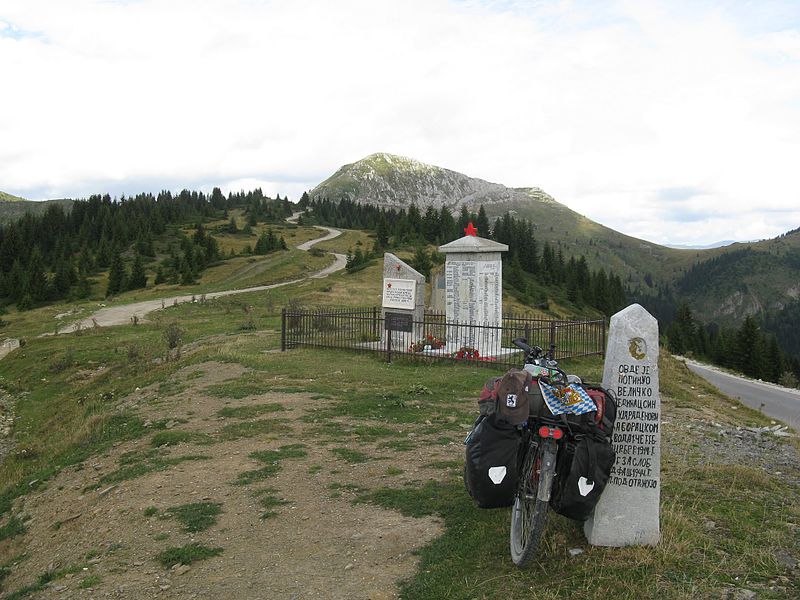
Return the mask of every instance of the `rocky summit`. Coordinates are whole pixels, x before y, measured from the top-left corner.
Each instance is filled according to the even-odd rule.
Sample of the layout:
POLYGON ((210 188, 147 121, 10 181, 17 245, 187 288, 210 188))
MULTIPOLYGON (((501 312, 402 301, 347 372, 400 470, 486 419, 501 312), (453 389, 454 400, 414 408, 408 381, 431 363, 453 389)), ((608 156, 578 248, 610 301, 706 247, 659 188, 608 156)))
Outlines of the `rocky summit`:
POLYGON ((463 206, 475 211, 482 203, 489 213, 493 205, 515 203, 530 203, 531 199, 555 204, 555 200, 539 188, 513 188, 472 177, 444 168, 423 163, 413 159, 384 153, 375 153, 357 162, 343 166, 309 193, 312 198, 348 199, 357 202, 396 207, 404 207, 413 203, 422 208, 431 205, 438 209, 444 206, 456 212, 463 206))

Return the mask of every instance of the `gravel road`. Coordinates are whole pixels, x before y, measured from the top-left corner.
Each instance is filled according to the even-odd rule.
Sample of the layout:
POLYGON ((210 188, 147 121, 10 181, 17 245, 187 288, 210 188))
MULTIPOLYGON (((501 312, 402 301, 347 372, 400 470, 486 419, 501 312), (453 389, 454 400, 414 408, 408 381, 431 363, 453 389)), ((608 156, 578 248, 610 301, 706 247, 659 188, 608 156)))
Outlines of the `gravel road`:
MULTIPOLYGON (((308 278, 323 278, 346 267, 346 256, 338 253, 332 253, 335 258, 334 263, 322 270, 307 277, 266 285, 207 293, 197 293, 178 296, 174 296, 117 306, 111 306, 103 308, 87 318, 74 322, 58 331, 62 333, 67 333, 95 326, 112 326, 130 323, 134 316, 140 320, 144 319, 148 313, 176 304, 193 301, 203 295, 208 299, 237 294, 252 292, 264 291, 301 282, 308 278)), ((328 227, 317 226, 316 228, 327 232, 324 236, 303 243, 297 246, 298 249, 307 251, 315 244, 335 238, 341 235, 341 231, 328 227)), ((51 332, 43 335, 52 335, 51 332)))

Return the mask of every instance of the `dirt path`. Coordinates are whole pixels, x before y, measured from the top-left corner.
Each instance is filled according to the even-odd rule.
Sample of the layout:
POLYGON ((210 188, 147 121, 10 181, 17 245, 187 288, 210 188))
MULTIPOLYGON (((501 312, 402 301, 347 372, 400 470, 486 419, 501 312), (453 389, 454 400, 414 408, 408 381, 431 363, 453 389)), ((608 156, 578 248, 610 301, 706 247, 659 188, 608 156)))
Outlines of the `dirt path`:
MULTIPOLYGON (((331 274, 344 269, 346 264, 346 256, 338 253, 332 253, 335 259, 331 265, 309 276, 273 284, 237 289, 206 293, 197 293, 163 298, 116 306, 111 306, 103 308, 87 318, 74 322, 58 331, 61 333, 68 333, 96 326, 105 327, 130 323, 134 317, 140 321, 144 320, 150 312, 162 309, 168 306, 194 301, 202 296, 208 299, 243 293, 264 291, 302 282, 309 278, 317 279, 326 277, 331 274)), ((328 227, 319 226, 315 228, 326 231, 326 235, 300 244, 296 248, 306 251, 310 250, 315 244, 335 238, 341 235, 341 231, 328 227)), ((42 336, 54 335, 52 333, 46 333, 42 336)))
MULTIPOLYGON (((387 468, 404 468, 409 482, 430 476, 425 467, 408 468, 424 461, 413 451, 352 465, 323 445, 302 417, 322 402, 305 394, 267 392, 238 399, 227 398, 209 388, 249 374, 241 365, 209 362, 184 368, 170 382, 184 389, 169 397, 156 385, 136 391, 122 403, 146 419, 154 433, 196 435, 198 440, 154 448, 151 436, 121 444, 75 468, 64 469, 43 491, 31 494, 16 508, 26 513, 28 532, 14 540, 20 547, 4 548, 6 555, 25 551, 24 567, 15 570, 2 585, 7 592, 22 588, 47 571, 75 570, 32 597, 37 598, 239 598, 383 600, 397 597, 399 581, 414 574, 417 564, 416 551, 442 533, 441 524, 434 518, 412 518, 368 504, 353 504, 357 489, 366 490, 388 484, 387 468), (243 419, 219 416, 222 409, 267 406, 277 409, 265 416, 277 425, 274 431, 254 436, 225 436, 231 426, 264 421, 265 415, 243 419), (188 532, 169 510, 192 503, 219 503, 221 511, 214 524, 200 531, 188 532), (159 563, 156 557, 169 547, 180 547, 191 542, 222 549, 219 556, 172 569, 159 563), (148 453, 168 461, 193 455, 207 456, 205 460, 190 460, 114 483, 103 479, 148 453), (250 453, 277 450, 291 444, 304 455, 275 461, 277 473, 242 486, 240 475, 265 466, 250 453), (267 519, 261 501, 268 496, 276 500, 267 519)), ((460 445, 424 450, 426 460, 453 458, 460 445)))

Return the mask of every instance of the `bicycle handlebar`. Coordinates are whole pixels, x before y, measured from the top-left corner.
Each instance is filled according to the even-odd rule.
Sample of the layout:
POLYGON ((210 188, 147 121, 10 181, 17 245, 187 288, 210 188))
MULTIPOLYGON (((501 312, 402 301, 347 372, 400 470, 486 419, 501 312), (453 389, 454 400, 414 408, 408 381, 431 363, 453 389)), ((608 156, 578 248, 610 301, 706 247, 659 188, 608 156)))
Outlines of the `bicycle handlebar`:
POLYGON ((557 366, 557 362, 553 359, 555 346, 551 345, 549 353, 545 356, 543 349, 538 346, 530 346, 527 342, 526 338, 520 337, 512 340, 512 343, 521 349, 526 353, 525 364, 532 364, 537 366, 549 373, 551 378, 555 373, 557 375, 556 379, 560 379, 562 383, 566 384, 568 380, 567 374, 557 366))
POLYGON ((537 358, 541 357, 543 351, 541 347, 537 346, 533 346, 528 345, 526 338, 520 337, 512 340, 512 343, 523 350, 529 355, 533 355, 532 358, 537 358))

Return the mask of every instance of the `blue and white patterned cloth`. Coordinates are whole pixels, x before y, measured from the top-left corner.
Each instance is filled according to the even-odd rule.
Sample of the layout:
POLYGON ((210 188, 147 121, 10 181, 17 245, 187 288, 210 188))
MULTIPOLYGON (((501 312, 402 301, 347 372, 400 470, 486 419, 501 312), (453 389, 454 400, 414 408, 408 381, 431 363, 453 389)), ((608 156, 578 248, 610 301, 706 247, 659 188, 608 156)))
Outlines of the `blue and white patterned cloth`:
POLYGON ((582 387, 570 385, 565 387, 557 387, 546 384, 540 378, 539 385, 546 404, 548 408, 554 416, 565 414, 572 414, 579 415, 595 411, 597 408, 590 396, 582 387))

